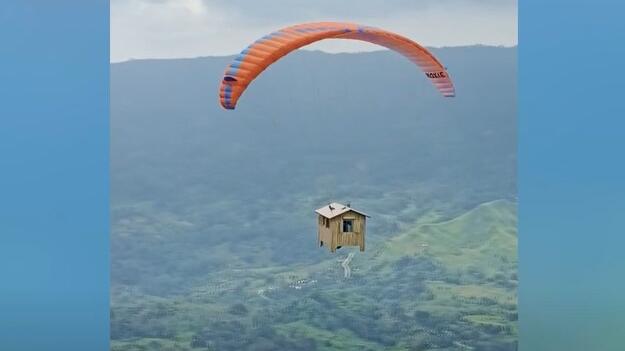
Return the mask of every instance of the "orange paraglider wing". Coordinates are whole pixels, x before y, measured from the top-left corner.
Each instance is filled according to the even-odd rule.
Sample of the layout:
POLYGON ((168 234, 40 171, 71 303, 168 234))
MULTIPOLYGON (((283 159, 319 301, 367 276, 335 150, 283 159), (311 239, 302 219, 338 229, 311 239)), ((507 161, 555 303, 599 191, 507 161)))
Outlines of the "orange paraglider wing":
POLYGON ((285 55, 299 48, 317 41, 327 39, 349 39, 365 41, 383 46, 402 54, 422 69, 438 90, 446 97, 455 97, 455 90, 452 82, 444 66, 425 48, 413 41, 400 35, 377 28, 348 23, 326 22, 320 22, 297 25, 285 28, 267 35, 253 43, 241 52, 226 69, 220 88, 220 104, 227 109, 234 109, 238 100, 248 86, 262 71, 285 55))

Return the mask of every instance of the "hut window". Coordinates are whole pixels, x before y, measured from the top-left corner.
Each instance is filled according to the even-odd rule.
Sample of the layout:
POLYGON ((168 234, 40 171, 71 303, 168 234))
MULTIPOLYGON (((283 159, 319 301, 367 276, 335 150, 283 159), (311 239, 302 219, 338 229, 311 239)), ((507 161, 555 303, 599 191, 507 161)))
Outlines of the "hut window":
POLYGON ((330 223, 329 219, 324 217, 324 224, 326 228, 329 228, 329 221, 330 223))
POLYGON ((344 219, 343 222, 343 232, 353 232, 353 220, 351 219, 344 219))

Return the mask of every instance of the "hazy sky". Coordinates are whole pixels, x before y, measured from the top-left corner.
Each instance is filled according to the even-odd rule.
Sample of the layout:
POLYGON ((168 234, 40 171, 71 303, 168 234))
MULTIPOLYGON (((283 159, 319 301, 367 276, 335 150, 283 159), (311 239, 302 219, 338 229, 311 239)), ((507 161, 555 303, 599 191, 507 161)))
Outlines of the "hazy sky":
MULTIPOLYGON (((286 26, 302 22, 325 21, 349 21, 382 28, 397 32, 427 46, 449 46, 479 44, 512 46, 517 44, 517 0, 509 0, 312 0, 111 0, 111 61, 115 62, 136 58, 174 58, 236 54, 250 43, 267 33, 286 26)), ((344 40, 328 40, 310 47, 332 52, 377 50, 381 48, 370 44, 344 40)))

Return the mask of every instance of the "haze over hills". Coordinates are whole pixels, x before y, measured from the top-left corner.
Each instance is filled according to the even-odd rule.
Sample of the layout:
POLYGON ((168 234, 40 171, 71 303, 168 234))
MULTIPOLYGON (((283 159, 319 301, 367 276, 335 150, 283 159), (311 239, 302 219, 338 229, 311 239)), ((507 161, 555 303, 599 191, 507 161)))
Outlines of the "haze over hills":
MULTIPOLYGON (((131 165, 149 164, 186 185, 204 182, 216 186, 235 186, 240 190, 255 192, 251 187, 242 189, 240 181, 268 188, 284 178, 298 179, 293 189, 312 188, 311 178, 349 178, 353 181, 381 185, 396 183, 407 179, 419 181, 437 179, 475 192, 494 191, 490 198, 511 196, 514 192, 516 130, 516 48, 467 47, 435 50, 435 54, 447 65, 456 85, 457 98, 443 99, 414 65, 398 54, 386 51, 361 54, 331 54, 301 51, 288 56, 270 68, 251 85, 235 111, 224 111, 217 103, 217 89, 224 69, 231 58, 206 58, 182 60, 144 60, 111 65, 111 92, 113 180, 116 199, 143 191, 135 182, 125 189, 124 177, 131 165), (315 161, 315 171, 311 173, 311 160, 315 161), (289 163, 287 174, 282 167, 289 163)), ((176 187, 158 188, 158 200, 181 195, 176 187)), ((321 191, 338 192, 339 180, 335 186, 323 185, 321 191)))
POLYGON ((399 55, 388 51, 354 54, 331 54, 298 50, 271 67, 250 86, 234 111, 222 110, 216 94, 223 71, 232 57, 167 60, 138 60, 111 65, 112 336, 114 349, 205 349, 228 350, 261 349, 258 340, 268 349, 314 350, 333 349, 455 350, 462 346, 482 350, 513 350, 516 346, 516 235, 515 212, 516 176, 516 48, 474 47, 433 49, 435 55, 447 66, 456 86, 457 98, 443 99, 415 66, 399 55), (336 256, 316 247, 315 208, 333 200, 347 201, 373 216, 368 225, 367 252, 354 255, 351 279, 345 280, 337 260, 350 250, 340 250, 336 256), (238 342, 230 341, 228 329, 242 330, 238 342), (386 298, 373 315, 366 307, 379 301, 386 298), (369 334, 360 332, 359 325, 368 325, 369 334), (345 319, 339 319, 333 311, 340 310, 345 319), (338 332, 340 340, 326 340, 338 332), (428 251, 419 246, 428 241, 428 251))

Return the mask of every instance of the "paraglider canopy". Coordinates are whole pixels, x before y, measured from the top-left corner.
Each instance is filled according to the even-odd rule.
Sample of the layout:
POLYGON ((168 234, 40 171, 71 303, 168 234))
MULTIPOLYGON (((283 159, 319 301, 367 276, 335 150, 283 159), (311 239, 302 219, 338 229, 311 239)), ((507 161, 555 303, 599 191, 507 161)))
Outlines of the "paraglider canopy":
POLYGON ((227 68, 221 83, 219 95, 221 105, 227 109, 234 109, 240 97, 253 80, 270 65, 291 52, 306 45, 325 39, 348 39, 365 41, 386 47, 403 55, 423 70, 426 76, 445 97, 455 97, 455 89, 446 69, 426 48, 407 38, 391 32, 376 28, 349 23, 331 22, 312 23, 300 24, 282 29, 265 36, 251 44, 238 55, 227 68))

